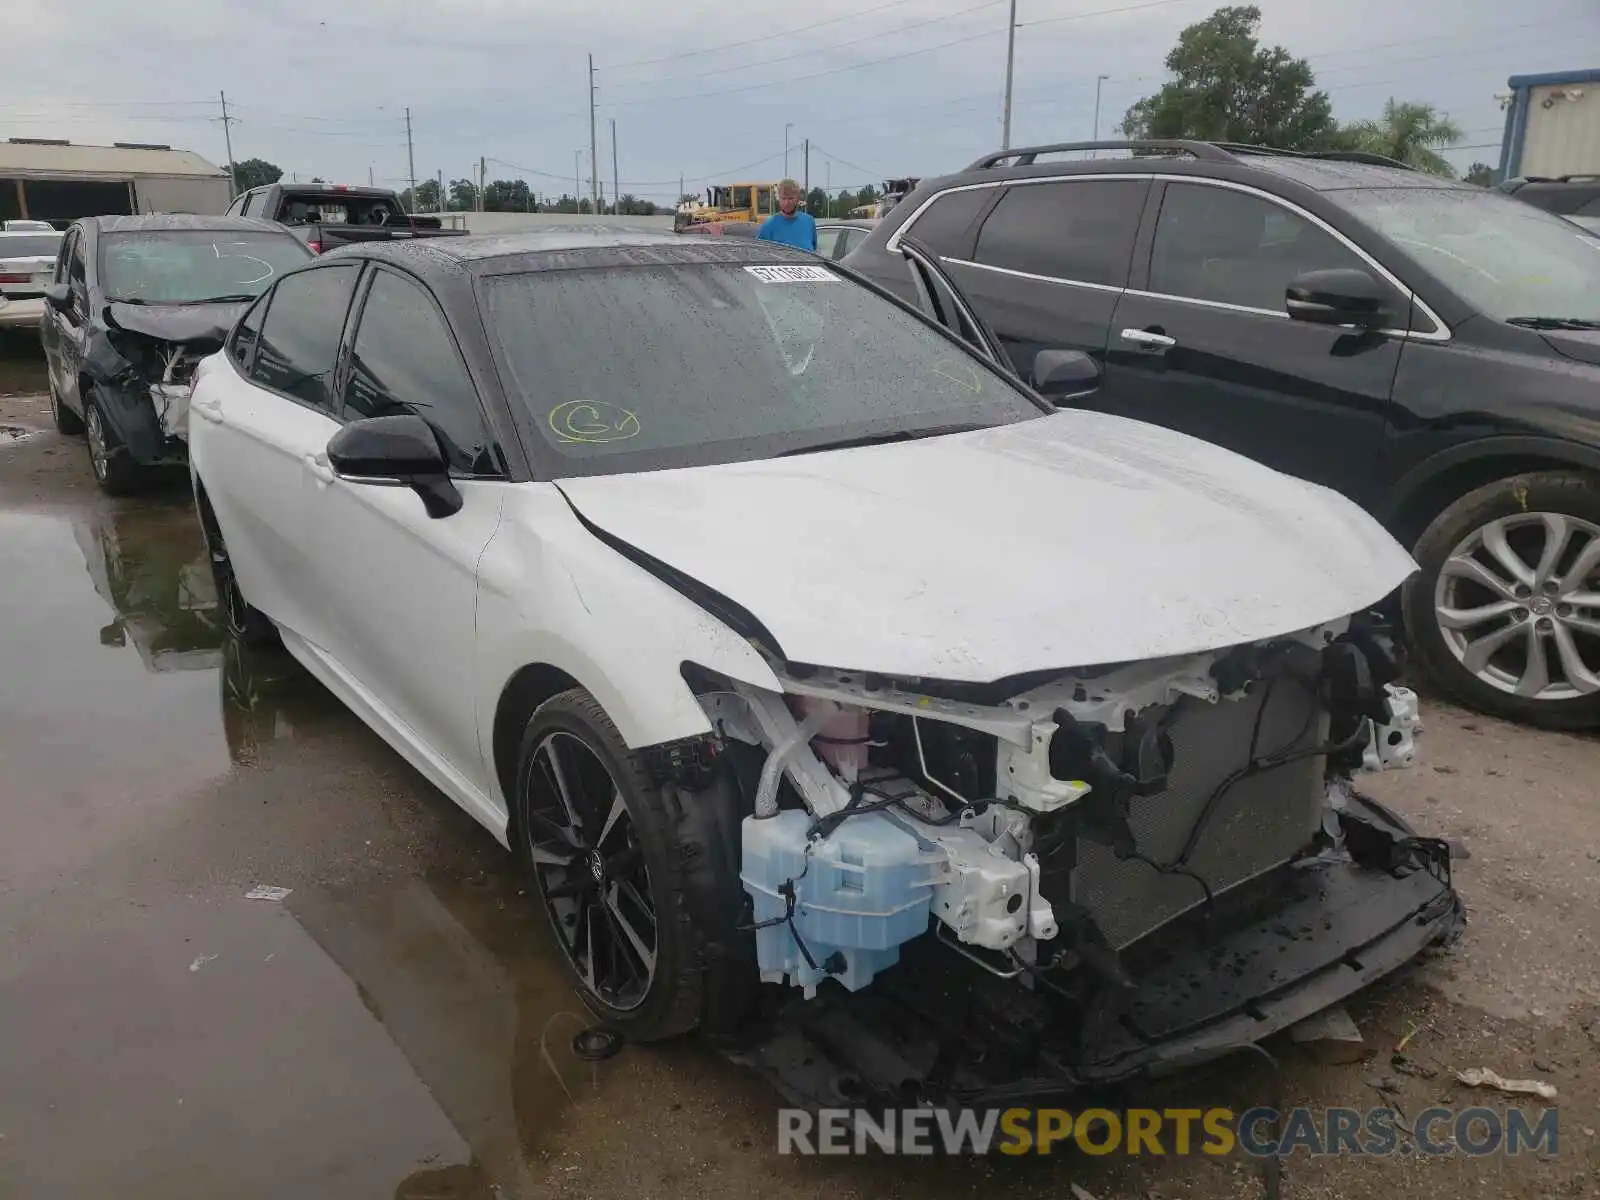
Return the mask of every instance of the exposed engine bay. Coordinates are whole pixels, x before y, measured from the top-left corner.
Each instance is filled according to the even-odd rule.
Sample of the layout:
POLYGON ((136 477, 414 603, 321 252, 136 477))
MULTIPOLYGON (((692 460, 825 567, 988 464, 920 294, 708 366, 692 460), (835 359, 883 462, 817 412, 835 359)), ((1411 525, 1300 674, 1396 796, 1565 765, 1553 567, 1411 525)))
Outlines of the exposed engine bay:
POLYGON ((1375 618, 1363 617, 1192 657, 1050 673, 988 685, 944 684, 778 664, 784 695, 720 680, 695 681, 716 736, 693 748, 677 747, 664 772, 686 791, 732 776, 738 817, 737 883, 706 869, 699 922, 730 983, 720 1034, 796 1103, 834 1103, 874 1096, 960 1102, 1039 1097, 1237 1048, 1329 1004, 1460 930, 1445 843, 1421 837, 1353 789, 1360 772, 1413 766, 1421 721, 1392 640, 1375 618), (733 924, 715 910, 736 893, 743 915, 733 924), (752 967, 761 984, 740 990, 738 970, 752 967))

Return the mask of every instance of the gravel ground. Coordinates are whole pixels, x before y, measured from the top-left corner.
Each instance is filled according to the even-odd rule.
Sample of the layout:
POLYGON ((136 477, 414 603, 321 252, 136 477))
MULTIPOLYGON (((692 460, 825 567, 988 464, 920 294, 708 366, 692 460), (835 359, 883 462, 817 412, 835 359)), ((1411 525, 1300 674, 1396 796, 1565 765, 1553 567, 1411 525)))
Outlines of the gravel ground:
MULTIPOLYGON (((691 1041, 628 1051, 596 1069, 564 1050, 578 1019, 539 918, 500 848, 315 684, 275 660, 224 664, 200 544, 183 491, 112 503, 94 489, 82 443, 50 432, 39 357, 15 338, 0 358, 0 426, 42 431, 0 444, 0 777, 6 781, 0 854, 0 1194, 25 1198, 279 1196, 434 1198, 724 1196, 805 1197, 1065 1196, 1071 1183, 1097 1198, 1254 1197, 1265 1193, 1254 1163, 1239 1159, 1054 1156, 1048 1160, 801 1159, 776 1153, 776 1099, 766 1085, 691 1041), (260 883, 293 889, 281 902, 244 899, 260 883)), ((1273 1045, 1282 1075, 1246 1058, 1167 1082, 1139 1099, 1156 1107, 1223 1104, 1240 1111, 1280 1094, 1291 1105, 1504 1106, 1505 1098, 1457 1085, 1454 1071, 1479 1065, 1559 1087, 1560 1151, 1552 1156, 1288 1160, 1281 1194, 1290 1197, 1571 1197, 1600 1195, 1600 895, 1595 886, 1600 850, 1600 741, 1519 729, 1428 699, 1422 767, 1376 780, 1372 790, 1427 832, 1454 839, 1470 855, 1457 866, 1471 921, 1462 942, 1349 1005, 1367 1041, 1365 1061, 1327 1066, 1293 1045, 1273 1045), (1401 1071, 1389 1055, 1411 1033, 1401 1071)))

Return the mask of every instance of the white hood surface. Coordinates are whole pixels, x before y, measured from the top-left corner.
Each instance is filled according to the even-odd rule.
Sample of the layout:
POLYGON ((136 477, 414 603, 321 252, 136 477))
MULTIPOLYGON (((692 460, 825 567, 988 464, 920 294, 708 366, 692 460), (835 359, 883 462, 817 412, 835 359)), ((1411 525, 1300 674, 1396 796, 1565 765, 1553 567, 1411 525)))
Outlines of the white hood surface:
POLYGON ((1378 523, 1343 496, 1279 473, 1203 441, 1143 423, 1087 411, 1066 412, 970 433, 727 465, 563 480, 558 484, 584 520, 744 606, 773 634, 788 661, 904 676, 982 683, 1026 672, 1191 654, 1294 632, 1374 606, 1417 567, 1378 523))

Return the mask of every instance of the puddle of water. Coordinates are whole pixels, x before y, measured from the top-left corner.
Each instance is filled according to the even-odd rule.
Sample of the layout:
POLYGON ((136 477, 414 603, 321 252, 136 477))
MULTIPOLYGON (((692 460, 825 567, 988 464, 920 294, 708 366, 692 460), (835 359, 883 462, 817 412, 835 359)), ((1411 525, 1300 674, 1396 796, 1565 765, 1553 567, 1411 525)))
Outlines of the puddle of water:
POLYGON ((31 1197, 281 1195, 477 1200, 530 1194, 571 1110, 616 1094, 606 1080, 630 1063, 629 1052, 601 1065, 577 1060, 570 1039, 590 1020, 562 978, 543 916, 508 857, 478 826, 423 782, 334 699, 285 657, 246 654, 222 634, 202 540, 187 504, 144 502, 70 516, 0 514, 0 769, 8 800, 0 816, 0 1006, 8 1049, 0 1060, 0 1194, 31 1197), (282 903, 242 898, 255 883, 292 887, 282 903))

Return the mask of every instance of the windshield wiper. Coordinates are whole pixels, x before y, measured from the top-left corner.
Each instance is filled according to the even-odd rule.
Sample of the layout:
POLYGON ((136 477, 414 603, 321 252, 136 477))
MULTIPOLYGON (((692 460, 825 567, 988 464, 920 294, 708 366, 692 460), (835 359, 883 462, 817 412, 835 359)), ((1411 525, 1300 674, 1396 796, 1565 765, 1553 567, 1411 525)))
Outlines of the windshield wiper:
POLYGON ((783 457, 864 446, 892 443, 973 431, 990 427, 981 423, 959 423, 914 430, 898 430, 885 433, 830 440, 806 445, 783 452, 778 456, 783 457))
POLYGON ((1558 330, 1562 329, 1583 330, 1591 330, 1600 329, 1600 320, 1568 317, 1534 316, 1515 316, 1506 319, 1507 323, 1523 327, 1542 330, 1558 330))

